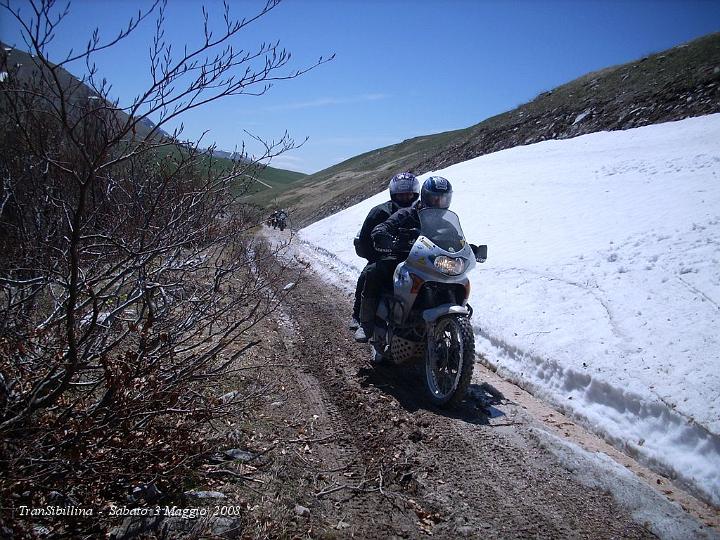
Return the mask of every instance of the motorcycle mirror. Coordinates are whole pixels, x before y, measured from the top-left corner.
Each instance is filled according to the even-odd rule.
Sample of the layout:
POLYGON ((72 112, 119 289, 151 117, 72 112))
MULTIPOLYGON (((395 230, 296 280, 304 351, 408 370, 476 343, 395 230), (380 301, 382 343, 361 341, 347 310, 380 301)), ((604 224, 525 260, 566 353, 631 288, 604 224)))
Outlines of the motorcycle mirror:
POLYGON ((481 245, 479 246, 471 244, 471 247, 475 256, 476 262, 481 263, 485 262, 487 259, 487 245, 481 245))

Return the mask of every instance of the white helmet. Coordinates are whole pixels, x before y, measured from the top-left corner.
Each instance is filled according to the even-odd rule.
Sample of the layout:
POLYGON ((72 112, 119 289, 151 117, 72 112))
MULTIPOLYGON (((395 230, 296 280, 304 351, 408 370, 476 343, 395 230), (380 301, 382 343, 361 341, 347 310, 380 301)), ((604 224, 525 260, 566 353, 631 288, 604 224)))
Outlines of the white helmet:
POLYGON ((389 184, 389 188, 391 200, 402 207, 407 207, 413 204, 419 198, 421 189, 419 181, 411 172, 403 172, 392 177, 389 184))

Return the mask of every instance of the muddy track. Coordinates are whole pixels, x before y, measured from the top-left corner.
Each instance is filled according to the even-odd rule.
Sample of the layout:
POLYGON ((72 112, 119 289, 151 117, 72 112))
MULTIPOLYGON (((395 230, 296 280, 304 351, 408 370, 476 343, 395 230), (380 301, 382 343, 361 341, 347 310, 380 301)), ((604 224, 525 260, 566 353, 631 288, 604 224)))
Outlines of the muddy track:
POLYGON ((424 400, 421 376, 409 368, 373 367, 370 363, 370 347, 356 344, 346 326, 350 306, 345 297, 309 273, 287 298, 279 316, 287 356, 306 367, 297 371, 287 399, 307 416, 314 418, 315 467, 329 472, 317 478, 315 495, 322 524, 342 523, 331 535, 369 537, 419 537, 428 534, 442 538, 472 537, 495 538, 521 537, 544 538, 572 537, 585 538, 642 538, 655 537, 644 525, 634 522, 609 493, 579 484, 524 422, 513 420, 523 414, 516 405, 492 395, 476 380, 469 399, 451 413, 433 408, 424 400))

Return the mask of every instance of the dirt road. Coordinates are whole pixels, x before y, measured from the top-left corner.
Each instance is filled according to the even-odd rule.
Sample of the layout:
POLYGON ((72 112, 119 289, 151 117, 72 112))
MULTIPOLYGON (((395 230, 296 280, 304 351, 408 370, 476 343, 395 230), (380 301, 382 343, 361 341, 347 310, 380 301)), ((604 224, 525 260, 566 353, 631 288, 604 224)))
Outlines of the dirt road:
POLYGON ((441 538, 589 538, 716 537, 718 532, 635 484, 641 484, 619 466, 619 473, 600 467, 582 451, 548 433, 536 415, 541 414, 561 431, 572 425, 550 409, 529 406, 526 395, 516 387, 487 384, 493 375, 478 365, 468 399, 453 412, 432 408, 424 398, 421 374, 408 368, 372 366, 369 346, 356 344, 346 326, 350 309, 349 295, 308 272, 289 294, 272 322, 259 330, 265 343, 259 353, 271 367, 259 374, 272 387, 257 412, 256 422, 245 433, 256 450, 268 452, 246 506, 255 512, 256 523, 245 522, 244 529, 258 535, 298 537, 418 538, 430 535, 441 538), (614 484, 625 482, 625 496, 620 503, 614 484), (498 395, 495 386, 500 387, 509 399, 498 395))
POLYGON ((349 304, 326 302, 329 290, 313 276, 309 276, 289 297, 283 312, 281 333, 288 359, 308 366, 287 383, 289 407, 314 420, 312 437, 323 442, 316 444, 312 465, 317 471, 328 471, 318 481, 311 507, 317 502, 316 518, 321 528, 332 526, 362 537, 419 537, 428 532, 440 537, 475 536, 506 538, 510 536, 536 537, 641 538, 654 536, 642 525, 636 523, 616 505, 610 495, 578 484, 523 423, 506 420, 519 414, 511 403, 495 403, 477 384, 472 387, 474 397, 452 413, 427 408, 419 376, 404 369, 370 367, 370 348, 354 343, 345 325, 349 304), (493 413, 502 415, 493 421, 493 413))

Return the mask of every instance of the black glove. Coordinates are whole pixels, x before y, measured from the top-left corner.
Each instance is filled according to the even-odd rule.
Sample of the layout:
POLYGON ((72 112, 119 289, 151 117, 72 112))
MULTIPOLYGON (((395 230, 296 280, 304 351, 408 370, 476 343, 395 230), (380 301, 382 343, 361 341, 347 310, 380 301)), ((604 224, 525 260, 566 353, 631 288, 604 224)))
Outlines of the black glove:
POLYGON ((373 246, 376 251, 382 253, 391 253, 394 249, 395 245, 394 238, 386 234, 381 234, 373 237, 373 246))
POLYGON ((402 228, 398 230, 398 234, 396 238, 396 242, 400 249, 404 251, 409 251, 417 239, 420 233, 419 229, 415 228, 402 228))
POLYGON ((413 228, 399 228, 398 231, 399 236, 413 236, 415 237, 419 236, 420 232, 419 228, 411 227, 413 228))

